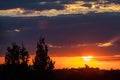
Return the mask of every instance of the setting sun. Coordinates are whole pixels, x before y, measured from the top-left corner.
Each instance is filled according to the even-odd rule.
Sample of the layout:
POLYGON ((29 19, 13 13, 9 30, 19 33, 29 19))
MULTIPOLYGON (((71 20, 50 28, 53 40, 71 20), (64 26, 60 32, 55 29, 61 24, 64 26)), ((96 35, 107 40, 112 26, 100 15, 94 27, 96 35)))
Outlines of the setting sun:
POLYGON ((92 56, 82 56, 83 60, 85 61, 89 61, 94 57, 92 56))

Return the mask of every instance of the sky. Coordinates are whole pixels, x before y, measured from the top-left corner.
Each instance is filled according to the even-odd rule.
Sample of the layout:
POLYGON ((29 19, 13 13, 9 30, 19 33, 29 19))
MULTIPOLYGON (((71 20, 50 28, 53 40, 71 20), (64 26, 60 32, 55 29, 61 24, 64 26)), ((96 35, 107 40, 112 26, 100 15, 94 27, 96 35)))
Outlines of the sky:
MULTIPOLYGON (((99 56, 107 56, 106 58, 102 58, 102 62, 104 60, 109 61, 113 60, 115 61, 119 61, 120 55, 120 5, 120 1, 118 0, 65 0, 12 0, 14 1, 1 0, 0 3, 0 56, 4 56, 6 51, 6 48, 11 45, 11 43, 15 42, 20 45, 23 43, 31 55, 35 55, 36 46, 38 39, 39 41, 40 36, 43 36, 49 48, 49 55, 53 57, 71 57, 88 55, 99 56), (108 57, 111 56, 113 57, 108 57)), ((95 59, 98 60, 100 59, 95 59)))

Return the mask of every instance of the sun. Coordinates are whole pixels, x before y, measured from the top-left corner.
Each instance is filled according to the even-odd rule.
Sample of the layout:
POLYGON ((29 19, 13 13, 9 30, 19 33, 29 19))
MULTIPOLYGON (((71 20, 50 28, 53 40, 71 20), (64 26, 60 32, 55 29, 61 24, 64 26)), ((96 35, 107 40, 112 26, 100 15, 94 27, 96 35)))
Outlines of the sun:
POLYGON ((93 57, 94 56, 82 56, 83 60, 87 62, 91 60, 93 57))

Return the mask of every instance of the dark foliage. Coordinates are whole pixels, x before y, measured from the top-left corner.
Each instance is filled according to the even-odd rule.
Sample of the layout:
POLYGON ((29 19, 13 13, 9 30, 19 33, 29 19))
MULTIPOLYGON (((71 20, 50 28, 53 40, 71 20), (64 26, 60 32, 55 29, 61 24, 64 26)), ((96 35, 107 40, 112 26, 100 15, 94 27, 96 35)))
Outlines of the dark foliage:
POLYGON ((2 69, 2 73, 3 77, 2 75, 3 80, 20 80, 24 78, 25 79, 27 78, 24 76, 28 74, 26 74, 29 69, 28 64, 29 55, 27 50, 25 49, 23 45, 22 46, 22 47, 19 46, 15 43, 13 43, 12 46, 7 48, 7 52, 5 58, 5 64, 4 64, 2 69))
POLYGON ((24 71, 28 69, 28 66, 29 56, 28 52, 24 46, 22 44, 21 50, 20 48, 20 53, 19 57, 20 61, 20 66, 24 71))
POLYGON ((51 75, 54 68, 54 63, 50 58, 48 55, 48 48, 44 41, 44 38, 42 38, 38 41, 37 45, 37 49, 35 59, 33 61, 33 67, 37 73, 36 76, 38 74, 40 74, 40 76, 38 75, 39 77, 40 78, 45 79, 49 79, 50 80, 50 75, 51 77, 50 73, 51 75))
POLYGON ((98 68, 80 68, 76 69, 72 68, 74 69, 62 69, 54 70, 54 80, 120 80, 120 75, 119 77, 120 73, 120 70, 101 70, 98 68))
POLYGON ((18 74, 14 74, 12 72, 9 72, 7 71, 5 74, 5 70, 4 70, 6 66, 4 65, 0 65, 0 80, 120 80, 120 70, 111 70, 113 69, 109 70, 101 70, 98 68, 82 68, 74 69, 76 68, 68 69, 59 69, 53 70, 52 79, 48 78, 40 78, 38 77, 42 75, 40 74, 34 70, 30 69, 27 71, 21 72, 20 74, 20 71, 16 71, 17 73, 18 74), (11 75, 10 73, 11 73, 12 73, 11 75), (8 75, 9 73, 9 76, 8 75))
POLYGON ((27 65, 29 60, 29 56, 28 51, 27 52, 23 45, 21 46, 23 47, 18 46, 15 42, 14 44, 13 42, 12 47, 8 47, 7 50, 7 52, 5 58, 5 64, 8 65, 19 65, 20 64, 28 66, 27 65))
POLYGON ((50 71, 54 69, 54 63, 50 58, 48 55, 48 48, 44 41, 44 38, 41 38, 37 44, 37 49, 35 58, 33 62, 33 66, 35 70, 40 71, 47 71, 45 70, 50 71))
POLYGON ((6 65, 10 64, 14 64, 12 65, 16 64, 20 64, 19 58, 20 52, 20 47, 18 45, 17 46, 15 42, 14 44, 13 42, 12 47, 8 47, 7 50, 7 52, 5 58, 5 63, 6 65))
POLYGON ((52 75, 54 67, 54 63, 56 63, 52 61, 48 55, 48 48, 44 41, 44 38, 41 38, 37 44, 37 49, 35 59, 33 61, 33 66, 29 66, 28 63, 29 59, 29 55, 28 52, 24 46, 22 44, 22 47, 19 46, 15 43, 12 44, 12 46, 7 48, 7 51, 5 57, 5 64, 1 65, 0 66, 0 80, 2 79, 3 80, 32 80, 30 79, 39 80, 39 79, 46 80, 50 80, 52 79, 52 75))

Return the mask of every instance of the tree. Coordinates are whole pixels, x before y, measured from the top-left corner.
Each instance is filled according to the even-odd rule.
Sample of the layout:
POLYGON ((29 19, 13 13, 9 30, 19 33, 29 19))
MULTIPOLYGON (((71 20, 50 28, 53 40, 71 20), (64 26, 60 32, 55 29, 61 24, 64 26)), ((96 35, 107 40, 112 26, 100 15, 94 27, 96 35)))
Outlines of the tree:
POLYGON ((7 52, 5 58, 5 64, 23 64, 27 65, 29 60, 28 61, 29 57, 29 56, 28 52, 22 44, 22 47, 18 46, 16 43, 12 43, 12 47, 8 47, 7 50, 7 52))
POLYGON ((22 48, 20 50, 20 55, 19 56, 20 60, 20 64, 28 66, 26 65, 28 65, 29 57, 28 51, 26 49, 23 45, 22 43, 22 48))
POLYGON ((54 68, 54 63, 56 63, 52 61, 48 55, 48 48, 44 41, 44 38, 42 38, 38 41, 37 46, 37 48, 36 55, 34 59, 33 64, 34 69, 40 72, 41 70, 41 72, 52 71, 54 68))
POLYGON ((5 65, 4 70, 5 76, 8 76, 3 78, 5 78, 5 80, 17 80, 26 79, 26 75, 28 74, 26 74, 29 68, 28 67, 29 56, 28 52, 22 44, 22 47, 19 46, 15 43, 13 43, 12 46, 7 48, 7 52, 5 58, 5 65))
POLYGON ((7 48, 6 57, 5 55, 5 60, 4 73, 5 74, 4 77, 5 80, 15 80, 19 74, 18 69, 19 69, 20 59, 19 61, 20 57, 19 59, 20 51, 20 45, 19 47, 16 43, 12 43, 12 46, 7 48), (6 76, 6 77, 5 78, 5 76, 6 76))
POLYGON ((20 52, 20 48, 16 43, 12 43, 12 47, 8 47, 7 50, 7 52, 5 58, 5 64, 19 64, 20 63, 19 58, 20 52))

